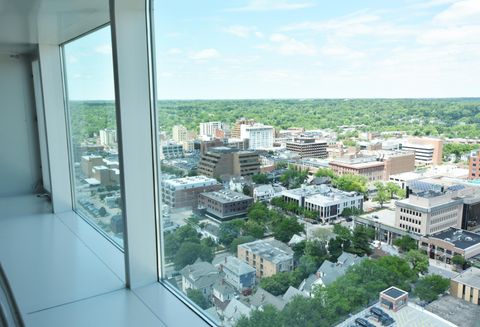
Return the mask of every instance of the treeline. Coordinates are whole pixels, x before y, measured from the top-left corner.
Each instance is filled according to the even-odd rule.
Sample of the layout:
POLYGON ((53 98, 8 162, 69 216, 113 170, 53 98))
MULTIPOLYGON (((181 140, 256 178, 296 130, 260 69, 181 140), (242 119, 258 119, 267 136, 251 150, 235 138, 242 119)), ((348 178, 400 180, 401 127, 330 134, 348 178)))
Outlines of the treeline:
MULTIPOLYGON (((466 98, 464 99, 354 99, 350 100, 336 99, 282 100, 199 100, 177 101, 171 100, 158 102, 160 128, 170 134, 174 125, 181 124, 192 130, 198 130, 200 122, 221 121, 232 124, 240 117, 252 118, 260 122, 271 125, 278 129, 285 129, 291 127, 303 127, 307 129, 321 129, 330 128, 338 130, 338 126, 347 125, 365 125, 359 129, 365 131, 406 131, 413 135, 426 135, 452 137, 478 137, 478 129, 480 125, 480 98, 466 98)), ((71 101, 69 105, 73 136, 86 138, 101 129, 115 127, 114 101, 71 101)))

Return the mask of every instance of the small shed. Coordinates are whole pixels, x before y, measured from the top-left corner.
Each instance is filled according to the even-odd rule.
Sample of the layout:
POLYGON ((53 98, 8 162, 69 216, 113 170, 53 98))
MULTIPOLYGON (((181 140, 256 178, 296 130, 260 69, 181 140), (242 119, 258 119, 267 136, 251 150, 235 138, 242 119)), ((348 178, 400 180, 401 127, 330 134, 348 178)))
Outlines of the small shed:
POLYGON ((402 290, 393 286, 381 292, 380 293, 380 305, 385 308, 389 309, 395 312, 407 305, 408 299, 408 292, 402 290))

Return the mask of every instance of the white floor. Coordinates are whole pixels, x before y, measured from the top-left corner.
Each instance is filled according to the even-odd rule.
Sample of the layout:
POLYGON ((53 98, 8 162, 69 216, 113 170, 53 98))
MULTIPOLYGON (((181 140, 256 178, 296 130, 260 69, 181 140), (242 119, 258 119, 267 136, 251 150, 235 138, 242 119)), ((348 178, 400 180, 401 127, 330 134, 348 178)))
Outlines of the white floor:
MULTIPOLYGON (((27 326, 43 326, 47 327, 66 326, 177 326, 176 320, 184 326, 185 318, 190 326, 205 325, 193 312, 185 309, 161 290, 153 291, 156 296, 163 299, 159 307, 168 308, 168 304, 178 309, 164 311, 146 304, 138 294, 125 288, 123 278, 123 255, 120 250, 117 255, 112 255, 111 244, 102 237, 88 224, 71 213, 57 215, 50 213, 50 206, 45 199, 32 196, 11 198, 0 198, 0 258, 27 326), (176 312, 174 316, 164 312, 176 312), (105 250, 108 245, 110 251, 105 250)), ((152 290, 158 288, 158 283, 152 290)))

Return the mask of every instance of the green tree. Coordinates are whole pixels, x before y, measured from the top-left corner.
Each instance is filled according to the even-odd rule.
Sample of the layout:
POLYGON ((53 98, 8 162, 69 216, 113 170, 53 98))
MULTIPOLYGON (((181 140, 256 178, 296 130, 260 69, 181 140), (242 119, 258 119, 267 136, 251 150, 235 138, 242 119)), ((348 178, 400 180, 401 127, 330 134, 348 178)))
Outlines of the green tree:
POLYGON ((279 219, 273 224, 272 229, 275 239, 279 240, 286 243, 291 239, 294 234, 298 234, 304 232, 304 226, 298 222, 295 217, 284 217, 279 219))
POLYGON ((254 310, 250 315, 250 317, 242 317, 237 321, 236 327, 262 327, 281 326, 283 325, 282 321, 283 315, 276 308, 271 305, 266 305, 260 310, 254 310))
POLYGON ((439 295, 443 294, 447 291, 450 286, 450 280, 442 277, 439 275, 428 275, 418 280, 418 281, 415 285, 414 294, 422 300, 429 302, 433 301, 437 299, 439 295))
POLYGON ((451 260, 452 264, 456 265, 463 268, 464 264, 465 266, 466 261, 463 256, 457 254, 453 256, 451 260))
POLYGON ((404 235, 403 237, 397 238, 393 241, 393 244, 401 249, 401 251, 406 252, 410 250, 414 250, 418 249, 417 241, 407 235, 404 235))
POLYGON ((417 273, 424 273, 428 272, 429 263, 428 256, 420 251, 418 250, 410 250, 405 254, 405 258, 410 264, 413 270, 417 273))
POLYGON ((365 177, 358 175, 345 174, 334 179, 333 184, 336 188, 349 192, 354 191, 364 194, 366 194, 367 190, 367 181, 365 177))
POLYGON ((248 220, 243 226, 243 230, 245 235, 250 235, 257 239, 259 239, 263 237, 265 232, 265 225, 254 221, 253 221, 248 220))
POLYGON ((268 178, 267 174, 261 173, 260 174, 256 174, 252 176, 252 181, 256 184, 267 184, 268 182, 268 178))
POLYGON ((214 256, 213 249, 204 244, 195 243, 189 242, 183 242, 180 246, 174 258, 174 266, 177 271, 180 270, 186 266, 195 262, 199 258, 204 261, 211 262, 214 256))
POLYGON ((331 168, 319 168, 315 174, 315 176, 320 177, 329 177, 332 179, 333 179, 337 176, 336 175, 331 168))
POLYGON ((200 290, 192 289, 191 288, 187 290, 187 297, 195 303, 202 309, 204 310, 208 308, 210 306, 208 302, 200 290))
POLYGON ((236 238, 232 241, 229 250, 230 248, 230 252, 236 256, 237 255, 238 245, 245 243, 251 242, 256 240, 255 237, 254 237, 250 235, 244 235, 246 236, 241 236, 236 238))
POLYGON ((383 204, 389 199, 389 195, 387 190, 385 186, 382 183, 378 182, 374 184, 377 189, 376 195, 374 196, 373 201, 375 201, 379 203, 381 207, 382 208, 383 208, 383 204))
POLYGON ((219 231, 219 242, 226 246, 226 247, 230 246, 230 245, 234 239, 240 236, 241 229, 243 226, 243 221, 241 220, 233 220, 231 221, 222 223, 220 226, 219 231))
POLYGON ((350 248, 345 251, 353 253, 360 255, 369 255, 372 251, 370 244, 374 237, 374 231, 372 228, 358 225, 354 229, 352 234, 351 243, 352 243, 350 248))

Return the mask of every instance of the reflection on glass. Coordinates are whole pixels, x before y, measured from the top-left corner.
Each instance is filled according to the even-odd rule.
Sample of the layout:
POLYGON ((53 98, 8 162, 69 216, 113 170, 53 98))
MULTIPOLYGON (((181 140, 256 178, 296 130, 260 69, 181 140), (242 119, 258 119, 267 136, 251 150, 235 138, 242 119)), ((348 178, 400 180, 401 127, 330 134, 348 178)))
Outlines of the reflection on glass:
POLYGON ((105 27, 68 43, 64 45, 64 60, 68 102, 72 173, 73 177, 75 209, 97 226, 119 245, 123 247, 123 239, 122 196, 120 186, 121 167, 119 165, 113 78, 113 67, 111 50, 110 27, 105 27))

